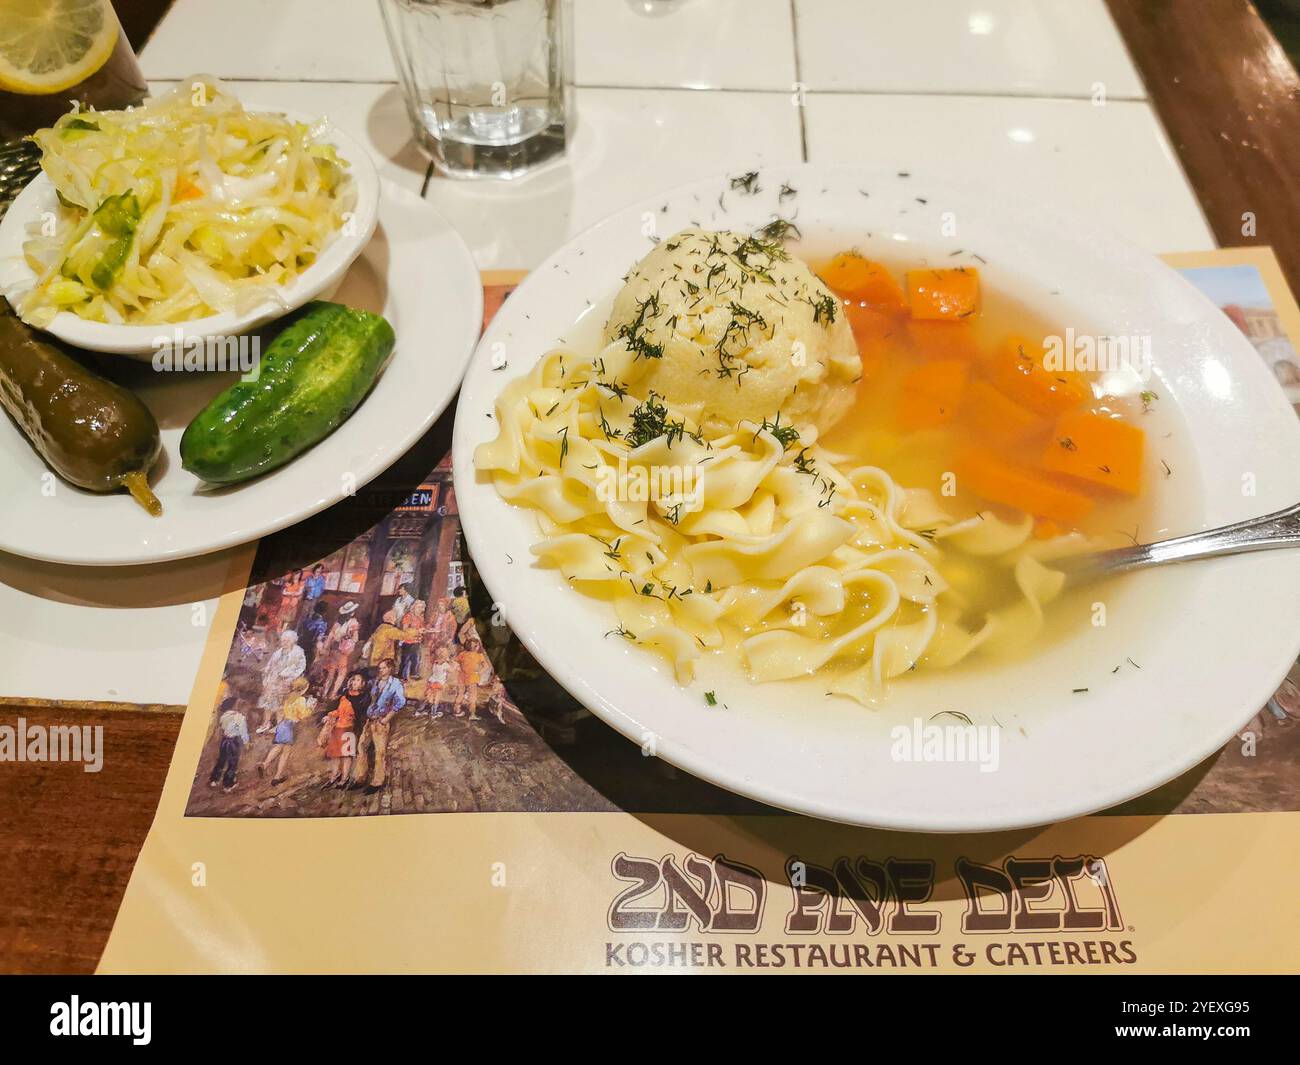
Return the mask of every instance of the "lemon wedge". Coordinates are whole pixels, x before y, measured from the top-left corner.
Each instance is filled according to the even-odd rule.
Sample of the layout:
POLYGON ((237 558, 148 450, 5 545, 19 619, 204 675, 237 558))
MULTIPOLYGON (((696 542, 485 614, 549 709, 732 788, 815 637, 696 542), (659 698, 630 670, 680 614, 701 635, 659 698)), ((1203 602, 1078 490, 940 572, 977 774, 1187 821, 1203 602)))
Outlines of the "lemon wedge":
POLYGON ((3 14, 0 18, 0 89, 23 94, 53 94, 72 88, 100 69, 113 53, 120 32, 117 18, 108 0, 5 0, 3 14))

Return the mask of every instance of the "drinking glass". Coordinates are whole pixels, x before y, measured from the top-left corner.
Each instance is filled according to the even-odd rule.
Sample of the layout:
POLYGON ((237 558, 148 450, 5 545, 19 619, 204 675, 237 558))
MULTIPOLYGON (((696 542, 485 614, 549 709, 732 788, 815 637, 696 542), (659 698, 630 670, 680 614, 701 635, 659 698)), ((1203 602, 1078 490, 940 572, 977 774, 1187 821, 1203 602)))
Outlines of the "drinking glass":
POLYGON ((380 0, 380 7, 417 141, 432 157, 439 171, 453 177, 492 176, 514 178, 563 153, 571 123, 571 0, 380 0))

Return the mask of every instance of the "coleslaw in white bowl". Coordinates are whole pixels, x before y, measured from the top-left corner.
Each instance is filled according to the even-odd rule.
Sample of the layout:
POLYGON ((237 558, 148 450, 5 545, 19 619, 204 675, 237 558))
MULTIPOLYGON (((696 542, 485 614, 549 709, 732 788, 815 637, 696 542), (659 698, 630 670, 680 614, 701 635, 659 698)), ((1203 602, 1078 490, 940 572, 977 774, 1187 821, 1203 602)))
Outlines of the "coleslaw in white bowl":
POLYGON ((20 194, 0 224, 0 289, 25 321, 81 348, 140 357, 195 339, 240 335, 332 290, 375 232, 379 179, 365 148, 325 122, 302 115, 249 112, 213 79, 193 78, 137 108, 114 112, 74 111, 34 137, 42 151, 43 172, 20 194))

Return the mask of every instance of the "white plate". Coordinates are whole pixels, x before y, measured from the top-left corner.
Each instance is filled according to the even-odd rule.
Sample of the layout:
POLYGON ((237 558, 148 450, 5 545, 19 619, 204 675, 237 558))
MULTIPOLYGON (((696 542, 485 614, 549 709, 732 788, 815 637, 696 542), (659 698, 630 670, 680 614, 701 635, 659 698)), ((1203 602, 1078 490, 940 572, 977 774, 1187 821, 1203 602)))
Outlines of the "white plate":
POLYGON ((364 486, 412 446, 452 400, 482 325, 482 295, 478 272, 463 241, 437 211, 414 194, 384 181, 375 235, 334 292, 333 300, 385 315, 397 335, 394 353, 368 397, 333 434, 286 465, 244 484, 220 489, 207 487, 180 466, 179 440, 188 422, 209 400, 237 378, 229 373, 160 373, 147 364, 103 358, 115 378, 136 390, 158 419, 165 453, 151 480, 165 512, 153 519, 124 493, 102 495, 81 491, 53 478, 8 417, 0 421, 0 496, 6 503, 0 526, 0 549, 42 560, 87 565, 128 565, 194 556, 252 540, 312 515, 364 486))
POLYGON ((1106 593, 1106 625, 1080 618, 1068 635, 1011 664, 905 677, 878 711, 825 695, 816 681, 752 686, 730 665, 708 659, 696 683, 681 689, 658 658, 605 633, 615 626, 607 609, 569 589, 555 571, 532 565, 529 547, 538 537, 533 513, 508 506, 472 467, 474 447, 496 434, 492 403, 507 379, 524 371, 560 337, 592 332, 630 265, 649 250, 648 224, 663 238, 689 223, 750 230, 779 213, 801 226, 805 257, 852 245, 893 260, 977 263, 987 285, 1016 295, 1051 321, 1103 335, 1151 334, 1160 400, 1146 425, 1155 458, 1169 456, 1173 476, 1154 475, 1156 519, 1143 538, 1231 522, 1300 500, 1300 426, 1272 376, 1230 321, 1172 269, 1126 242, 1034 204, 999 202, 999 193, 953 187, 920 176, 812 166, 765 169, 755 197, 729 190, 724 178, 679 189, 620 212, 576 238, 530 275, 491 322, 462 387, 454 438, 455 481, 461 518, 474 563, 509 624, 543 666, 581 702, 643 748, 700 777, 763 802, 833 820, 904 830, 975 831, 1037 825, 1103 809, 1161 785, 1219 749, 1269 697, 1300 650, 1300 552, 1273 552, 1136 574, 1106 593), (974 763, 895 760, 891 728, 925 726, 943 710, 998 728, 998 769, 985 773, 974 763), (510 360, 505 372, 492 371, 494 355, 510 360), (787 182, 798 195, 777 198, 787 182), (721 705, 705 706, 709 689, 721 705))
MULTIPOLYGON (((67 311, 56 314, 47 331, 68 343, 86 350, 124 355, 148 360, 158 349, 157 338, 226 337, 252 330, 334 289, 372 237, 376 224, 381 181, 367 150, 354 139, 332 126, 322 133, 322 140, 333 145, 349 164, 357 202, 345 227, 330 240, 313 264, 288 283, 277 287, 273 297, 243 312, 225 312, 172 325, 124 325, 87 321, 67 311)), ((25 187, 0 220, 0 290, 14 306, 36 281, 36 276, 21 254, 30 223, 57 209, 57 193, 47 176, 42 172, 25 187)), ((310 124, 320 120, 296 112, 279 112, 291 119, 310 124)))

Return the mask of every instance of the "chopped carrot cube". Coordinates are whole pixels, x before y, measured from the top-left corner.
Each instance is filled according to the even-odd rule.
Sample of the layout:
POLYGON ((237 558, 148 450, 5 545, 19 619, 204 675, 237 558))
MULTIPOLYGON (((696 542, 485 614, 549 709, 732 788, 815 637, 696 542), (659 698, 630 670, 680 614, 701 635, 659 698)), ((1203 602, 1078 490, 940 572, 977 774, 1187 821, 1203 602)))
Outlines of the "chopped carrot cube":
POLYGON ((896 318, 882 312, 855 304, 846 304, 844 309, 859 350, 887 348, 902 341, 903 333, 902 325, 896 318))
POLYGON ((895 350, 902 333, 902 326, 897 318, 856 304, 846 304, 845 311, 857 345, 862 365, 863 379, 874 377, 888 362, 895 350))
POLYGON ((959 486, 991 502, 1013 507, 1038 518, 1043 518, 1065 526, 1076 526, 1092 509, 1093 499, 1055 480, 1049 475, 1015 465, 987 449, 970 447, 958 454, 955 465, 959 486))
POLYGON ((916 352, 925 358, 948 359, 955 358, 974 359, 979 351, 971 324, 966 321, 942 321, 909 319, 906 324, 908 335, 916 352))
POLYGON ((933 427, 950 422, 960 408, 969 373, 969 364, 962 360, 943 360, 924 364, 911 371, 903 380, 898 410, 898 423, 900 428, 911 431, 933 427))
POLYGON ((1129 495, 1136 495, 1140 490, 1145 436, 1141 429, 1117 418, 1084 410, 1073 410, 1062 413, 1056 423, 1052 438, 1045 447, 1041 463, 1045 469, 1064 474, 1129 495))
POLYGON ((939 269, 917 269, 906 272, 906 283, 912 318, 925 320, 956 320, 971 317, 978 310, 980 289, 978 270, 967 267, 939 269))
POLYGON ((987 360, 987 372, 990 380, 1004 395, 1035 413, 1055 417, 1067 410, 1081 405, 1091 397, 1091 391, 1085 377, 1077 371, 1047 369, 1043 347, 1013 335, 1004 346, 987 360))
POLYGON ((963 417, 974 433, 983 442, 990 442, 1002 445, 1016 445, 1047 434, 1051 423, 1045 418, 1023 407, 1005 396, 986 381, 978 380, 970 383, 963 408, 963 417))
POLYGON ((821 279, 848 304, 853 303, 888 314, 903 315, 907 313, 908 305, 901 287, 887 267, 852 252, 844 252, 836 256, 821 272, 821 279))
POLYGON ((1063 532, 1062 528, 1055 522, 1042 518, 1037 518, 1034 522, 1032 534, 1034 538, 1046 540, 1060 536, 1063 532))

